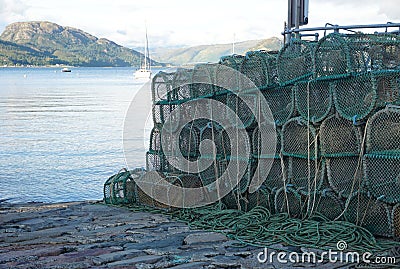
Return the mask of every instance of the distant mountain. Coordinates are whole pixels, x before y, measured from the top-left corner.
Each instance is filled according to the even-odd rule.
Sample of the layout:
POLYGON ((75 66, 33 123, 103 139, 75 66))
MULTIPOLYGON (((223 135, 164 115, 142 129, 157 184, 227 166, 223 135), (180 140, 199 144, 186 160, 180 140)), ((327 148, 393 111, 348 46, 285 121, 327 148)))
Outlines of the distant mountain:
MULTIPOLYGON (((154 60, 171 64, 178 65, 190 63, 207 62, 217 62, 221 56, 232 54, 232 44, 219 44, 215 45, 203 45, 191 47, 179 48, 159 48, 153 49, 151 56, 154 60)), ((235 54, 244 54, 248 51, 264 49, 262 50, 273 51, 279 50, 282 47, 283 41, 276 37, 259 40, 253 40, 235 43, 235 54)))
MULTIPOLYGON (((143 60, 143 54, 136 51, 119 45, 109 40, 102 38, 98 38, 90 34, 78 29, 70 27, 64 27, 54 23, 43 21, 35 21, 33 22, 19 22, 8 25, 0 36, 0 65, 15 65, 28 64, 33 65, 60 64, 76 66, 139 66, 141 57, 143 60)), ((162 65, 155 61, 151 61, 151 65, 162 65)))

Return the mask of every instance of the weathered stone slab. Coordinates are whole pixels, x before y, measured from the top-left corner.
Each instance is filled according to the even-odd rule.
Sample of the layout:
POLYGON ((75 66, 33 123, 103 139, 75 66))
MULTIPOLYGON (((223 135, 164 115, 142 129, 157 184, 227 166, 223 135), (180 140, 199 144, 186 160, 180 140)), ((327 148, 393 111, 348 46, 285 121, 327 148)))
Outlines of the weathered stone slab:
POLYGON ((216 242, 227 241, 228 239, 225 235, 213 232, 206 232, 202 233, 190 234, 184 239, 184 244, 188 245, 206 243, 211 243, 216 242))

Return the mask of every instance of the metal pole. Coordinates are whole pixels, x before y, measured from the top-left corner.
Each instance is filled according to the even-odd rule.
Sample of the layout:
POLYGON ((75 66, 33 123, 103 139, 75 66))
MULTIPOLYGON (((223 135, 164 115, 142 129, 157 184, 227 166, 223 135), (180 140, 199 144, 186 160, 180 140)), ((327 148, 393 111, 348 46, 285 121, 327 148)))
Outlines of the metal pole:
MULTIPOLYGON (((300 0, 295 0, 295 29, 297 30, 299 29, 300 21, 300 16, 301 12, 300 8, 301 8, 300 4, 300 0)), ((295 34, 296 39, 299 39, 300 36, 298 31, 297 33, 296 31, 296 36, 295 34)))
POLYGON ((287 26, 285 30, 288 31, 288 33, 286 35, 286 43, 289 43, 291 38, 291 33, 289 33, 290 29, 291 31, 292 19, 292 0, 288 0, 288 13, 287 26))

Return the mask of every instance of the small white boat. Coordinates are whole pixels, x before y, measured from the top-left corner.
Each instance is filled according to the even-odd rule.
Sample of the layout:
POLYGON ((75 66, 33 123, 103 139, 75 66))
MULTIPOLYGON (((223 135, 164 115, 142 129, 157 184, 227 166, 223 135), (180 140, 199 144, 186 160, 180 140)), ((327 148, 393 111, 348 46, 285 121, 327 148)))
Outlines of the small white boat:
POLYGON ((151 71, 143 68, 141 68, 139 69, 134 72, 134 78, 137 79, 147 79, 147 80, 151 78, 151 71))
POLYGON ((147 80, 151 79, 151 66, 149 54, 148 43, 147 28, 146 26, 145 37, 145 43, 144 50, 145 48, 144 55, 144 60, 142 64, 141 62, 141 67, 137 70, 134 73, 134 78, 136 79, 147 80))
POLYGON ((65 72, 71 72, 71 69, 70 69, 66 67, 65 67, 60 71, 65 72))

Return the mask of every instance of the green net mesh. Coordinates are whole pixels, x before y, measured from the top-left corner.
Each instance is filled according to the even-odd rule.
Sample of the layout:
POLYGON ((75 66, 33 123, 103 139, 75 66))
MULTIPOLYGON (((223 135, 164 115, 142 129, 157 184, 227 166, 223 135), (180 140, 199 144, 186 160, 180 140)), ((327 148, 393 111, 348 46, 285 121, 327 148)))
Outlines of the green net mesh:
POLYGON ((217 64, 197 64, 194 68, 192 74, 192 87, 193 91, 192 94, 192 98, 207 97, 211 96, 215 93, 215 88, 214 84, 216 83, 216 74, 217 64))
POLYGON ((300 115, 305 119, 310 121, 314 123, 322 121, 331 111, 332 107, 332 96, 329 81, 324 81, 312 80, 308 82, 301 82, 296 85, 295 89, 295 93, 296 107, 300 115))
POLYGON ((336 157, 353 156, 358 157, 361 152, 362 137, 363 135, 361 127, 355 125, 350 121, 333 115, 324 120, 320 127, 320 140, 321 156, 326 157, 336 157))
POLYGON ((171 100, 186 100, 192 98, 193 98, 192 87, 192 75, 193 71, 192 69, 178 68, 174 74, 172 82, 172 95, 171 100))
POLYGON ((400 107, 389 107, 375 113, 368 121, 367 130, 366 153, 370 154, 391 155, 396 157, 399 156, 400 158, 400 107))
POLYGON ((336 193, 342 197, 349 197, 353 193, 361 188, 363 184, 362 180, 363 178, 362 168, 362 164, 359 159, 359 157, 348 157, 344 156, 346 157, 328 158, 325 160, 326 164, 327 178, 330 186, 336 193))
POLYGON ((152 90, 152 94, 153 102, 155 103, 161 101, 167 101, 172 100, 174 99, 174 95, 172 91, 172 81, 174 77, 174 73, 168 72, 163 72, 161 71, 156 74, 153 78, 151 86, 152 90))
POLYGON ((278 75, 279 83, 282 84, 292 83, 299 80, 309 78, 313 75, 313 48, 315 44, 311 42, 307 42, 300 40, 295 40, 290 43, 286 44, 279 52, 277 59, 277 71, 278 75))
POLYGON ((287 213, 292 217, 296 218, 300 218, 301 217, 303 212, 302 199, 300 194, 293 189, 289 188, 281 188, 276 192, 275 199, 274 198, 275 209, 277 213, 287 213))
POLYGON ((368 122, 367 129, 366 154, 364 156, 364 169, 365 177, 368 189, 375 197, 387 202, 392 203, 400 202, 400 108, 394 107, 389 107, 378 112, 371 117, 368 122))
POLYGON ((360 159, 362 140, 362 131, 361 127, 356 126, 350 121, 340 118, 335 115, 332 115, 321 124, 320 131, 320 138, 321 156, 326 159, 327 178, 330 186, 339 196, 347 197, 351 194, 359 189, 362 183, 362 165, 360 159))
POLYGON ((137 194, 137 187, 134 180, 141 177, 146 171, 142 168, 138 168, 131 171, 127 171, 126 169, 122 169, 119 173, 109 178, 104 185, 103 194, 104 192, 104 198, 106 203, 119 204, 131 204, 137 202, 136 192, 137 194))
POLYGON ((371 58, 371 64, 373 70, 388 70, 399 69, 400 65, 400 38, 398 35, 390 34, 385 34, 371 35, 371 34, 367 36, 371 39, 371 44, 368 52, 371 58))
POLYGON ((366 154, 364 157, 364 171, 366 180, 366 184, 368 189, 374 197, 382 201, 390 203, 396 203, 400 202, 400 159, 399 157, 395 159, 390 156, 373 156, 366 154))
POLYGON ((246 76, 260 89, 276 83, 277 81, 276 57, 276 53, 269 53, 266 51, 251 51, 246 53, 246 57, 243 61, 241 68, 241 72, 246 76))
POLYGON ((307 214, 312 216, 318 214, 320 214, 326 218, 332 220, 341 219, 342 212, 344 207, 343 203, 337 195, 328 189, 311 195, 302 199, 307 201, 303 203, 308 204, 308 198, 310 200, 308 212, 313 212, 307 214))
POLYGON ((250 94, 238 94, 240 95, 232 94, 228 94, 227 97, 227 107, 228 107, 233 110, 238 117, 240 119, 241 123, 236 121, 235 119, 230 119, 232 126, 239 128, 242 123, 245 128, 250 128, 255 126, 257 123, 254 115, 251 110, 244 101, 244 97, 245 98, 250 101, 253 105, 253 107, 257 107, 257 102, 256 97, 250 94))
POLYGON ((173 131, 177 130, 180 124, 181 118, 182 118, 181 113, 184 113, 184 109, 180 109, 176 111, 178 112, 172 113, 172 112, 180 106, 177 104, 171 103, 173 104, 167 104, 153 105, 152 109, 153 119, 154 125, 162 127, 169 118, 171 123, 169 126, 169 130, 173 131))
POLYGON ((373 110, 376 102, 377 97, 376 88, 373 87, 372 79, 370 74, 364 74, 340 80, 333 81, 333 94, 334 98, 335 106, 338 112, 343 118, 354 121, 363 119, 367 117, 373 110))
POLYGON ((252 132, 251 136, 252 146, 252 153, 254 158, 259 158, 257 159, 264 158, 280 158, 281 147, 282 133, 282 129, 278 127, 276 129, 275 127, 277 139, 276 140, 276 150, 274 155, 265 155, 265 156, 261 154, 261 150, 262 146, 260 128, 257 126, 252 132))
POLYGON ((232 68, 240 72, 241 66, 246 56, 234 54, 232 55, 224 56, 220 58, 219 64, 232 68))
POLYGON ((245 196, 236 190, 233 190, 221 199, 222 202, 224 206, 228 209, 240 209, 238 210, 246 211, 247 210, 248 202, 245 196))
POLYGON ((275 122, 276 126, 281 126, 285 124, 294 114, 295 110, 295 101, 294 97, 293 86, 286 86, 282 87, 274 87, 270 89, 264 90, 261 92, 266 100, 273 115, 275 122))
POLYGON ((347 202, 346 207, 345 216, 347 220, 351 222, 366 228, 373 233, 377 235, 388 237, 393 236, 393 228, 391 216, 390 207, 384 203, 375 199, 374 198, 363 193, 355 192, 350 198, 347 202))
POLYGON ((389 104, 400 105, 400 71, 387 71, 385 72, 381 72, 373 74, 373 85, 377 90, 377 97, 378 99, 376 103, 376 107, 384 107, 389 104))
POLYGON ((264 167, 272 160, 272 165, 270 171, 266 176, 264 173, 256 173, 255 175, 257 179, 261 178, 263 181, 263 185, 266 189, 270 190, 282 188, 284 185, 284 172, 287 166, 287 158, 281 158, 280 154, 281 148, 281 129, 276 127, 277 136, 277 140, 276 151, 274 155, 261 155, 261 135, 259 131, 259 127, 257 127, 253 130, 252 137, 252 155, 255 160, 257 160, 258 164, 264 167))
POLYGON ((393 222, 394 231, 394 235, 396 238, 400 238, 400 204, 396 204, 393 208, 393 212, 392 216, 393 222))
POLYGON ((317 133, 315 128, 311 124, 307 124, 305 120, 300 117, 295 117, 286 122, 282 129, 282 155, 303 158, 307 158, 316 159, 318 156, 318 152, 317 133))
POLYGON ((276 209, 274 209, 273 200, 274 197, 270 191, 264 188, 261 188, 255 192, 248 194, 247 199, 247 211, 249 211, 258 206, 264 207, 268 209, 271 213, 272 212, 276 209))
POLYGON ((354 73, 361 73, 373 70, 385 70, 398 69, 400 62, 399 52, 400 50, 400 40, 397 35, 383 34, 343 34, 333 33, 320 40, 316 46, 315 55, 315 71, 317 77, 337 78, 354 73))
MULTIPOLYGON (((160 72, 152 79, 153 113, 154 127, 151 132, 149 150, 146 155, 146 170, 123 171, 109 178, 104 185, 104 198, 106 203, 126 205, 136 204, 169 210, 176 210, 170 206, 158 202, 153 196, 161 196, 172 202, 181 201, 165 190, 165 181, 177 186, 192 188, 203 186, 212 191, 217 188, 216 180, 226 172, 236 183, 232 191, 226 196, 219 196, 218 207, 247 211, 260 207, 266 208, 272 213, 288 213, 292 217, 309 219, 322 215, 329 220, 344 219, 367 228, 376 235, 400 237, 400 107, 400 77, 399 37, 387 34, 331 34, 321 39, 318 43, 295 40, 281 49, 278 54, 264 51, 248 52, 246 56, 232 55, 220 58, 219 64, 197 64, 191 69, 178 69, 174 72, 160 72), (249 156, 238 156, 240 166, 228 167, 234 158, 228 133, 239 126, 233 121, 223 127, 212 119, 199 119, 186 122, 183 129, 179 129, 181 123, 194 111, 210 109, 209 103, 199 107, 187 102, 200 99, 217 101, 227 107, 216 112, 225 118, 229 107, 244 124, 250 143, 249 156), (274 154, 262 155, 260 150, 271 145, 261 143, 259 127, 251 108, 266 117, 266 111, 254 95, 255 88, 236 95, 229 90, 240 89, 245 86, 239 75, 233 76, 223 68, 227 66, 242 72, 257 86, 266 100, 274 117, 274 122, 263 122, 277 127, 278 145, 274 154), (135 184, 146 172, 157 171, 163 180, 151 186, 151 193, 145 193, 135 184), (184 172, 183 164, 188 161, 211 161, 208 167, 195 173, 184 172), (215 156, 201 155, 200 143, 205 140, 213 140, 215 156), (253 177, 264 182, 257 191, 249 194, 249 184, 253 177), (266 167, 271 164, 270 173, 261 173, 257 166, 266 167), (215 85, 230 85, 228 90, 215 85), (166 142, 161 147, 161 134, 166 142), (177 150, 172 146, 176 141, 179 146, 177 150), (170 117, 172 124, 165 125, 170 117), (251 107, 245 104, 244 100, 249 101, 251 107), (185 160, 179 159, 182 154, 185 160)), ((199 201, 207 198, 205 193, 199 193, 199 201)))
POLYGON ((297 191, 302 194, 309 194, 314 193, 320 190, 323 184, 324 178, 323 170, 324 168, 324 162, 318 159, 312 160, 306 158, 288 157, 288 167, 286 171, 286 178, 288 182, 292 184, 297 191))

